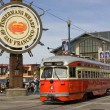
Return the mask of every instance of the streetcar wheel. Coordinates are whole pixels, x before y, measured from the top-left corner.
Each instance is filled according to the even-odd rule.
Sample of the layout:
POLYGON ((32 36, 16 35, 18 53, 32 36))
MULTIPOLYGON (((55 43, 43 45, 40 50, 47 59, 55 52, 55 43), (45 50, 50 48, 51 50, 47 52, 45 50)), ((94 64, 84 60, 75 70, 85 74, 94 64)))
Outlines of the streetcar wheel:
POLYGON ((88 97, 87 99, 87 93, 85 93, 82 99, 82 101, 87 101, 88 97))
POLYGON ((106 96, 107 95, 107 91, 108 91, 107 89, 103 96, 106 96))

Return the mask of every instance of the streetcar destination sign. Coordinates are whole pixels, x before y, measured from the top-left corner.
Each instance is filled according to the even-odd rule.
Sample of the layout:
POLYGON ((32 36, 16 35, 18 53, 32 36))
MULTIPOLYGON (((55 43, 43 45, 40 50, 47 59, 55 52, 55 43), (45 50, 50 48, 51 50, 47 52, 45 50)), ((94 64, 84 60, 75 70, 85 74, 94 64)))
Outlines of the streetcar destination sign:
POLYGON ((31 7, 23 3, 15 2, 12 3, 12 2, 5 5, 0 8, 0 48, 10 53, 20 54, 25 52, 29 51, 37 45, 41 37, 42 33, 42 24, 40 18, 40 17, 36 11, 31 7))

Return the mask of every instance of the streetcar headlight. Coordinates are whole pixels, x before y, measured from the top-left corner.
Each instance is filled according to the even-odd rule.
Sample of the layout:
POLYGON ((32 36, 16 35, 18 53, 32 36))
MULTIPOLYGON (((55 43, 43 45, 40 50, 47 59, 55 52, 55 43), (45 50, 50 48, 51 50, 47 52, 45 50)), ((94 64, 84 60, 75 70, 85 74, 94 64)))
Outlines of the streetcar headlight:
POLYGON ((50 89, 53 90, 55 88, 52 86, 50 86, 50 89))

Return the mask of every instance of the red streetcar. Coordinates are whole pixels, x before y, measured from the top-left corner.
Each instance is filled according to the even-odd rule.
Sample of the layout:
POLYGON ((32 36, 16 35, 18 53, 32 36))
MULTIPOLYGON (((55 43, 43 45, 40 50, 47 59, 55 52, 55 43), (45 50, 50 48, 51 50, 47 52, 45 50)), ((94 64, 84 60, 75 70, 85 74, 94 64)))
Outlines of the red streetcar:
POLYGON ((40 100, 43 101, 63 101, 63 102, 72 100, 85 99, 89 96, 98 95, 103 95, 107 93, 107 92, 110 88, 110 65, 95 61, 76 57, 68 56, 53 56, 55 57, 50 57, 45 60, 41 63, 40 76, 40 100))

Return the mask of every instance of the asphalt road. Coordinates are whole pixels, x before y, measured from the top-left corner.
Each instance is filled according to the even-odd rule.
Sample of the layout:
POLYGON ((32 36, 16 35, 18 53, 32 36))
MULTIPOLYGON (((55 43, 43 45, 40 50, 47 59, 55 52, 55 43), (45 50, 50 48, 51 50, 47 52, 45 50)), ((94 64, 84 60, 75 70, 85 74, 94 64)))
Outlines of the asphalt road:
POLYGON ((4 95, 0 95, 0 110, 110 110, 110 95, 108 94, 107 96, 94 98, 89 100, 85 102, 73 101, 74 102, 62 103, 42 103, 39 98, 39 95, 22 96, 16 97, 7 97, 4 95))

